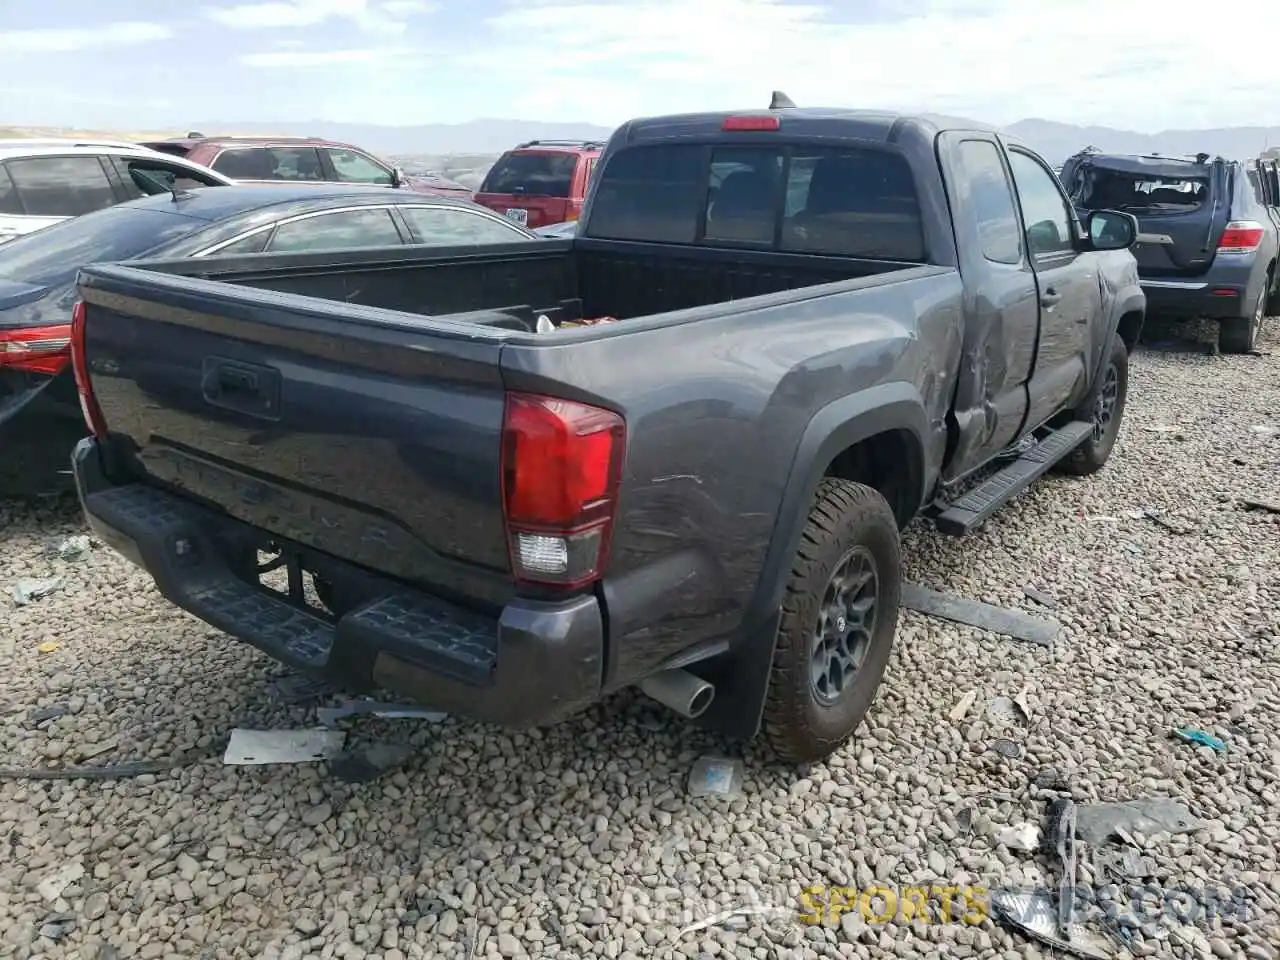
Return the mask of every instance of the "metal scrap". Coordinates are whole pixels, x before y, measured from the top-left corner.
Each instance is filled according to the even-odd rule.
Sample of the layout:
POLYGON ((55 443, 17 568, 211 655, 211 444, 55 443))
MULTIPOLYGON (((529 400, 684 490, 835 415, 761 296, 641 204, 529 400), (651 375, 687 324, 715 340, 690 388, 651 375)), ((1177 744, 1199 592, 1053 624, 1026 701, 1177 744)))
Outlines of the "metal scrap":
POLYGON ((317 720, 322 726, 332 727, 341 719, 358 715, 370 715, 385 719, 415 719, 433 723, 440 723, 448 718, 449 714, 413 705, 393 704, 375 700, 363 699, 348 702, 336 707, 321 707, 316 710, 317 720))
POLYGON ((1074 896, 1078 870, 1076 843, 1076 820, 1077 816, 1075 804, 1068 797, 1052 800, 1049 806, 1047 831, 1054 849, 1063 866, 1059 889, 1058 935, 1065 940, 1070 940, 1074 919, 1074 896))
POLYGON ((412 749, 406 745, 387 743, 370 743, 357 748, 347 749, 330 759, 329 770, 336 778, 347 782, 358 783, 369 782, 377 779, 389 771, 404 764, 412 755, 412 749))
POLYGON ((1080 925, 1072 925, 1069 938, 1063 938, 1058 931, 1059 916, 1058 907, 1047 894, 1008 890, 997 890, 990 900, 992 910, 998 920, 1034 939, 1068 953, 1091 960, 1110 960, 1115 954, 1115 950, 1105 939, 1080 925))
POLYGON ((12 593, 13 599, 17 605, 26 605, 44 598, 59 590, 63 584, 63 579, 58 577, 40 579, 36 578, 26 578, 18 580, 15 584, 12 593))
POLYGON ((714 796, 732 798, 740 794, 745 776, 744 766, 740 760, 714 756, 704 756, 695 761, 688 780, 688 792, 691 797, 714 796))
POLYGON ((1022 754, 1022 749, 1016 742, 1006 739, 1001 738, 991 742, 989 749, 1001 756, 1010 759, 1018 759, 1022 754))
POLYGON ((1034 617, 1021 611, 999 607, 942 593, 916 584, 903 583, 900 603, 902 607, 927 615, 979 628, 998 634, 1043 646, 1051 646, 1060 630, 1060 625, 1056 620, 1034 617))
POLYGON ((1280 503, 1271 501, 1247 499, 1249 500, 1241 500, 1240 504, 1243 509, 1251 511, 1260 511, 1280 515, 1280 503))
POLYGON ((1038 604, 1050 609, 1055 609, 1057 605, 1056 600, 1050 595, 1032 584, 1026 584, 1023 588, 1024 595, 1038 604))
POLYGON ((341 751, 346 733, 324 729, 296 730, 252 730, 237 728, 232 731, 223 759, 225 765, 262 765, 266 764, 315 762, 332 759, 341 751))

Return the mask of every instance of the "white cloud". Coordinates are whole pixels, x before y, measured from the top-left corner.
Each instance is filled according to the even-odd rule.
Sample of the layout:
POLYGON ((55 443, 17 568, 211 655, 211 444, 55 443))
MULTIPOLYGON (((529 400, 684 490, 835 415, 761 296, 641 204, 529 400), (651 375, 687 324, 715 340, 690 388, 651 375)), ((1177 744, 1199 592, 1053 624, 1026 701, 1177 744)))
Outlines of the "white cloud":
POLYGON ((392 0, 374 5, 364 0, 297 0, 293 2, 250 3, 224 7, 206 7, 203 11, 206 17, 224 26, 244 30, 293 28, 315 26, 334 20, 348 20, 361 30, 369 33, 398 34, 406 30, 405 17, 430 11, 429 5, 415 0, 392 0))
POLYGON ((339 64, 358 64, 377 63, 382 64, 411 52, 405 48, 376 47, 334 50, 297 50, 253 53, 241 56, 238 61, 245 66, 267 68, 296 67, 309 67, 339 64))
MULTIPOLYGON (((1219 33, 1169 13, 1168 0, 1075 0, 1069 5, 1047 5, 1017 0, 923 0, 893 20, 884 15, 856 24, 847 5, 759 0, 639 0, 631 2, 552 2, 514 5, 487 22, 495 41, 460 57, 499 87, 506 80, 514 93, 507 116, 562 116, 613 123, 633 115, 765 105, 770 89, 781 88, 800 104, 942 110, 1002 123, 1029 116, 1142 127, 1244 124, 1278 118, 1272 65, 1266 56, 1244 56, 1219 33), (537 70, 528 69, 528 52, 537 51, 537 70)), ((1230 15, 1256 36, 1272 36, 1280 29, 1280 5, 1271 0, 1237 0, 1230 15)))
POLYGON ((8 54, 73 52, 86 49, 135 45, 167 39, 174 35, 170 27, 161 24, 145 22, 116 22, 88 28, 59 28, 0 31, 0 49, 8 54))

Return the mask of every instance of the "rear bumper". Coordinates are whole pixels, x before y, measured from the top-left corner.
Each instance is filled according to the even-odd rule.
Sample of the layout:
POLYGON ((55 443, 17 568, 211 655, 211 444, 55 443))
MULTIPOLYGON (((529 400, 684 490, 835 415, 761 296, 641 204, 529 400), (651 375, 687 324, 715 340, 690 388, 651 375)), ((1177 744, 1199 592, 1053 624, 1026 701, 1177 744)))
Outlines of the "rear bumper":
POLYGON ((1192 278, 1156 278, 1140 277, 1140 284, 1147 298, 1147 316, 1155 318, 1182 319, 1231 319, 1251 316, 1264 275, 1260 273, 1255 281, 1252 267, 1227 269, 1216 263, 1213 268, 1203 276, 1192 278))
POLYGON ((383 687, 439 709, 518 729, 555 722, 590 704, 600 696, 603 664, 603 623, 597 599, 590 595, 559 603, 513 600, 496 619, 465 610, 335 558, 309 553, 306 561, 338 590, 360 595, 361 600, 336 619, 290 601, 286 596, 256 584, 244 562, 268 536, 217 511, 141 483, 114 485, 104 476, 96 442, 91 437, 78 443, 72 458, 78 492, 90 526, 98 537, 151 575, 167 600, 236 638, 297 669, 357 688, 383 687))

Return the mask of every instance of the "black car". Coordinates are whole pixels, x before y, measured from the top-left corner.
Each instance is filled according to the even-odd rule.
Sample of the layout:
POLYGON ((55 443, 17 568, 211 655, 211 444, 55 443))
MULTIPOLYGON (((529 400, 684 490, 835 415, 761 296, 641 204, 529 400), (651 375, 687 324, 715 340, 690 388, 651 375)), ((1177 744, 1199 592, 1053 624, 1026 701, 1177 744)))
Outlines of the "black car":
POLYGON ((169 193, 120 204, 42 229, 0 246, 0 494, 33 494, 52 488, 60 476, 69 479, 68 453, 85 430, 69 361, 70 321, 76 297, 75 278, 81 265, 146 257, 176 258, 366 248, 409 244, 466 245, 537 239, 532 232, 470 201, 388 191, 379 187, 281 184, 169 193))

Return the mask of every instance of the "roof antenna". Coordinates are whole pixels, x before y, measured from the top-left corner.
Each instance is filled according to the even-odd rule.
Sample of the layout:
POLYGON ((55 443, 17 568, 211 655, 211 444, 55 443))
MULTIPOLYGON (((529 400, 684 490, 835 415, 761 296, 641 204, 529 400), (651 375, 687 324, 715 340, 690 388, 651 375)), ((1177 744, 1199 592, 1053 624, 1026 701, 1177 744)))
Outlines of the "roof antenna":
POLYGON ((784 93, 778 90, 773 90, 769 109, 772 110, 796 108, 796 104, 784 93))

